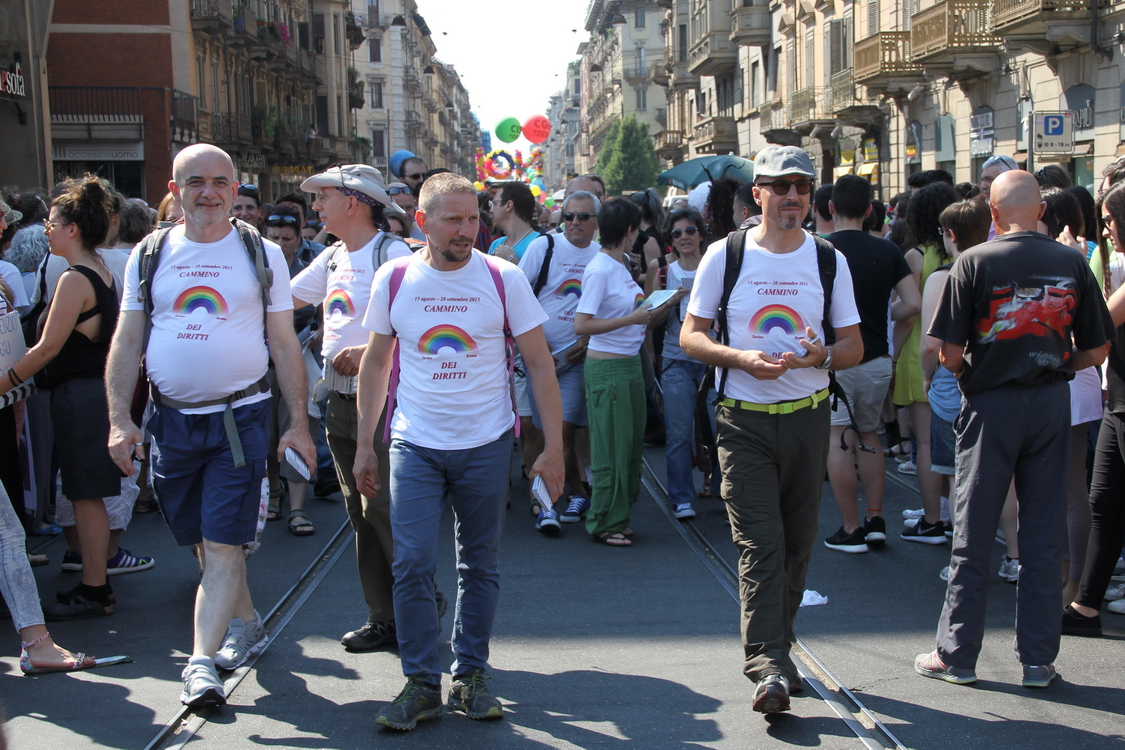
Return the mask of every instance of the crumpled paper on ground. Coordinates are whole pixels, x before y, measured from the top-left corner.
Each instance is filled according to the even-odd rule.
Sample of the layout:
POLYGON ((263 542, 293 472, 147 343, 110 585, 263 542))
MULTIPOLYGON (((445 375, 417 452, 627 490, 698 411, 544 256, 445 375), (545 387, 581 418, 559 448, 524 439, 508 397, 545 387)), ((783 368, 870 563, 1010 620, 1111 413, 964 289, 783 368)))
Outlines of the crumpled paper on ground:
POLYGON ((806 590, 805 589, 800 607, 824 605, 828 603, 828 598, 813 590, 806 590))

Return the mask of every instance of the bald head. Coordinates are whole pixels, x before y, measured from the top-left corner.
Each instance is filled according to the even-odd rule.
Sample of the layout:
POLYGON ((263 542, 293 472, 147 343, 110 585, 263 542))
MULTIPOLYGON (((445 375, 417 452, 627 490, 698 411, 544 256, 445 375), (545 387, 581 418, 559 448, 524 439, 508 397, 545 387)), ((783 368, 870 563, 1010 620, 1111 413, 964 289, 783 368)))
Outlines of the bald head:
POLYGON ((209 144, 196 144, 186 148, 177 155, 173 163, 173 181, 181 187, 189 174, 218 173, 224 173, 233 183, 235 176, 234 166, 230 157, 225 151, 209 144))
POLYGON ((578 177, 569 181, 565 189, 564 197, 570 196, 573 193, 583 191, 591 193, 596 195, 597 187, 596 183, 588 178, 584 177, 578 177))
POLYGON ((1038 221, 1045 209, 1045 205, 1042 201, 1038 182, 1031 173, 1020 170, 1010 170, 999 175, 991 185, 989 201, 998 235, 1019 231, 1035 231, 1038 221))

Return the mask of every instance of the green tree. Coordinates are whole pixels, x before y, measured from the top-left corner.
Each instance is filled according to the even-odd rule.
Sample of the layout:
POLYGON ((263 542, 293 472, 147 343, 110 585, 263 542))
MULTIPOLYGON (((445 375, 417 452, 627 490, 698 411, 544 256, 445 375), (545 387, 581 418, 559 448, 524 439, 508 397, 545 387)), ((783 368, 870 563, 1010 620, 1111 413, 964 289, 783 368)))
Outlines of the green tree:
POLYGON ((608 195, 619 195, 624 191, 642 190, 655 185, 660 169, 653 142, 648 133, 648 127, 633 116, 613 123, 603 143, 597 162, 598 173, 604 178, 608 195))

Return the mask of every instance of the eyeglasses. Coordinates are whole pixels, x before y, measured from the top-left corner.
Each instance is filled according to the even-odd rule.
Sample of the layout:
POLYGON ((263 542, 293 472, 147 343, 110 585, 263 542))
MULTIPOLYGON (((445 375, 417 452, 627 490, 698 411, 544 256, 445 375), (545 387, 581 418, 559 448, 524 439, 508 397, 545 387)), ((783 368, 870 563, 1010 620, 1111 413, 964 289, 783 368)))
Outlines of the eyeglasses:
POLYGON ((275 215, 277 214, 267 217, 267 222, 283 224, 297 224, 300 222, 299 218, 291 215, 275 215))
POLYGON ((404 175, 404 177, 414 180, 420 180, 424 177, 424 173, 415 173, 413 174, 404 175))
POLYGON ((594 215, 586 212, 575 213, 571 212, 563 213, 563 218, 565 222, 571 222, 577 219, 578 221, 583 222, 590 220, 594 215))
POLYGON ((676 229, 671 231, 671 237, 674 239, 678 239, 685 234, 690 237, 695 235, 699 232, 695 226, 690 226, 682 229, 676 229))
POLYGON ((405 194, 409 195, 413 193, 410 188, 406 186, 401 187, 393 187, 389 188, 387 192, 390 196, 401 194, 405 194))
POLYGON ((813 181, 809 179, 801 179, 793 181, 779 179, 771 182, 754 183, 759 187, 770 187, 777 196, 784 196, 789 194, 791 188, 795 187, 798 195, 807 195, 812 191, 813 181))
POLYGON ((44 219, 43 222, 45 229, 45 231, 49 234, 55 227, 68 226, 74 223, 72 222, 56 222, 49 219, 44 219))
POLYGON ((1110 223, 1114 221, 1113 217, 1108 215, 1103 215, 1101 218, 1103 224, 1108 226, 1110 223))
POLYGON ((951 229, 939 226, 938 229, 940 234, 944 236, 952 236, 952 231, 951 229))

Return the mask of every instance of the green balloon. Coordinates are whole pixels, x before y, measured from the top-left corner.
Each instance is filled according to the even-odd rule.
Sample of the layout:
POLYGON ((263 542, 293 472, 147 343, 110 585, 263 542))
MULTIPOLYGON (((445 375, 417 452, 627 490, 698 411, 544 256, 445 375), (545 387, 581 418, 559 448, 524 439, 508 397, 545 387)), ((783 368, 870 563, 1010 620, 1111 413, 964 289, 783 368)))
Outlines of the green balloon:
POLYGON ((514 142, 520 135, 522 130, 519 121, 514 117, 509 117, 502 120, 496 125, 495 132, 496 137, 503 142, 508 143, 514 142))

